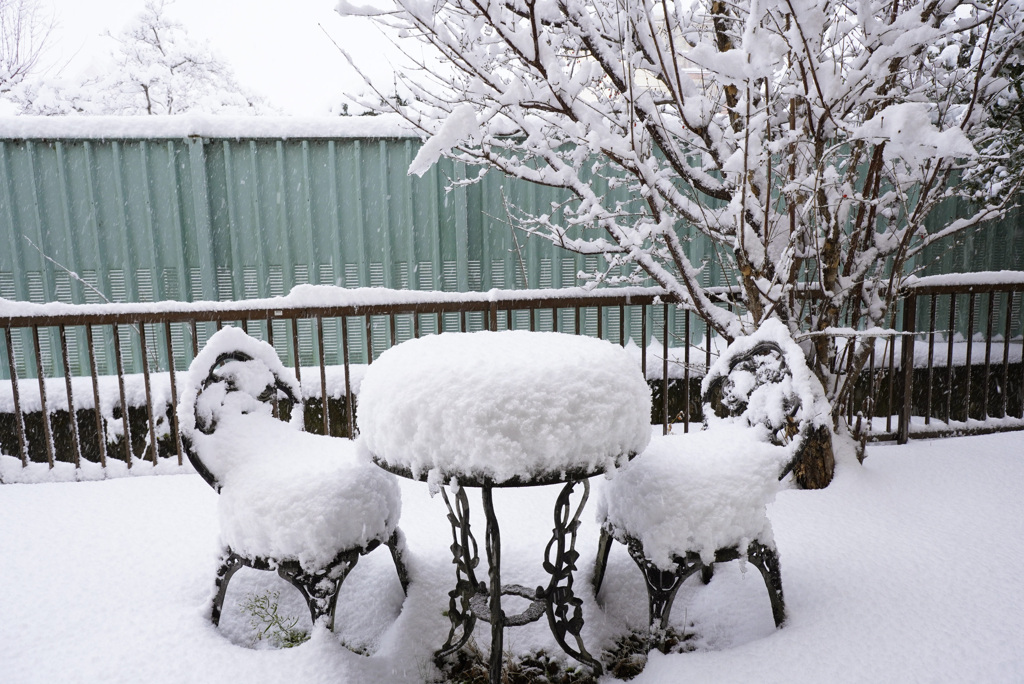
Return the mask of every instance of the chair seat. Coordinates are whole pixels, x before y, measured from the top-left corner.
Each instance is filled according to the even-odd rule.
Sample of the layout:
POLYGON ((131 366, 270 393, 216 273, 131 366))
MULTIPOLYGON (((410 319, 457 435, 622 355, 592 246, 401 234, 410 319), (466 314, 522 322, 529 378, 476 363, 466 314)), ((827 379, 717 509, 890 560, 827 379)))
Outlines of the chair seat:
POLYGON ((772 545, 771 528, 766 509, 779 488, 778 473, 791 457, 791 450, 764 442, 764 430, 759 427, 741 429, 724 424, 718 429, 654 438, 646 450, 614 474, 602 487, 598 502, 598 520, 621 543, 627 543, 629 538, 639 541, 648 560, 662 570, 670 571, 676 568, 676 558, 695 552, 707 566, 714 562, 716 551, 727 548, 745 549, 752 540, 772 545))
POLYGON ((353 441, 300 432, 289 424, 257 414, 225 415, 212 435, 195 434, 192 447, 199 453, 216 453, 222 458, 237 455, 248 460, 244 468, 233 468, 222 477, 218 508, 222 543, 237 554, 248 557, 298 561, 307 572, 328 565, 340 551, 367 547, 372 543, 386 541, 393 533, 400 518, 401 494, 395 477, 357 455, 353 441))

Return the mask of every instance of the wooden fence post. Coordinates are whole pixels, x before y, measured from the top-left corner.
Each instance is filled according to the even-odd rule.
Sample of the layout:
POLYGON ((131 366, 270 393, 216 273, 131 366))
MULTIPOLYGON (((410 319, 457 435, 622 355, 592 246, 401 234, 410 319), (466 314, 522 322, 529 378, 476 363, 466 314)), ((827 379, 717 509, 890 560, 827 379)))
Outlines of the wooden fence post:
POLYGON ((904 301, 903 320, 903 332, 901 350, 901 369, 903 376, 903 400, 899 414, 897 437, 897 444, 904 444, 908 443, 912 406, 915 331, 916 327, 916 305, 917 297, 915 292, 911 291, 904 301))

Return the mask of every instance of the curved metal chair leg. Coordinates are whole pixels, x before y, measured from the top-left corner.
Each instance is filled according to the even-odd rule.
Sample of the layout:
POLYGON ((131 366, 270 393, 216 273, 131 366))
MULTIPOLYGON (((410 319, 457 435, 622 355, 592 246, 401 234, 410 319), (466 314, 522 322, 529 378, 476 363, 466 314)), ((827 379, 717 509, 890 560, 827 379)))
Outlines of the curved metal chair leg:
POLYGON ((313 574, 304 572, 297 563, 281 564, 278 568, 278 574, 284 579, 297 588, 303 596, 309 609, 312 622, 316 624, 319 619, 326 618, 325 624, 328 630, 333 630, 337 596, 344 581, 359 560, 359 550, 350 550, 339 555, 336 561, 326 570, 313 574))
POLYGON ((594 595, 596 598, 602 586, 606 570, 612 544, 614 538, 606 528, 602 526, 600 534, 594 572, 592 580, 594 595))
POLYGON ((747 554, 749 560, 760 572, 765 582, 768 592, 776 628, 781 627, 785 620, 785 607, 780 568, 776 549, 755 541, 750 543, 747 554))
POLYGON ((221 563, 217 571, 215 583, 215 593, 211 607, 211 622, 217 627, 219 624, 228 585, 233 575, 244 565, 241 557, 226 549, 223 555, 221 563))
POLYGON ((404 593, 408 596, 409 576, 408 571, 403 558, 405 546, 405 535, 397 527, 386 543, 392 556, 396 571, 404 593))
POLYGON ((689 576, 700 570, 704 566, 698 561, 694 561, 681 557, 676 557, 677 567, 674 571, 661 570, 645 557, 640 543, 634 540, 630 540, 627 547, 631 556, 644 575, 649 604, 649 625, 651 633, 652 646, 656 646, 661 650, 664 646, 664 642, 673 603, 680 587, 689 576))

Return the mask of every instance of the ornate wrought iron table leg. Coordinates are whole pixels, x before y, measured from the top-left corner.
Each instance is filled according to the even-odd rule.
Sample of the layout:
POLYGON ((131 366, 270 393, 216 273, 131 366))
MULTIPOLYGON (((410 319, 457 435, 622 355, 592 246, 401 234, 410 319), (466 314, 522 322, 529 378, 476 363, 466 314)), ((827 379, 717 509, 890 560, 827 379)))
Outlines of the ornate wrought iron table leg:
POLYGON ((489 566, 489 608, 491 628, 491 650, 489 668, 489 677, 491 684, 500 684, 503 652, 503 639, 504 617, 501 605, 502 589, 500 574, 500 532, 493 506, 492 488, 486 485, 481 492, 486 521, 486 536, 485 545, 489 566))
POLYGON ((478 618, 491 623, 491 649, 488 678, 492 684, 500 684, 503 655, 503 627, 528 624, 546 613, 552 634, 561 648, 572 657, 590 667, 598 677, 604 672, 601 664, 585 648, 581 635, 583 625, 582 602, 573 592, 573 573, 577 568, 579 555, 575 548, 580 516, 589 496, 589 481, 568 481, 555 501, 553 533, 544 553, 544 570, 552 576, 547 587, 538 587, 534 593, 519 585, 501 585, 500 530, 493 506, 492 487, 482 487, 482 498, 486 521, 486 550, 489 566, 487 583, 478 583, 474 571, 479 562, 477 546, 470 528, 468 503, 464 488, 458 488, 454 495, 454 507, 445 489, 441 488, 453 534, 452 550, 457 580, 456 588, 449 593, 449 616, 451 627, 447 641, 434 655, 438 665, 447 656, 459 650, 469 640, 478 618), (533 599, 531 607, 519 615, 506 616, 501 606, 502 595, 512 595, 533 599), (577 484, 583 485, 582 496, 575 510, 571 512, 571 497, 577 484), (569 645, 567 638, 573 636, 575 647, 569 645))
POLYGON ((453 542, 450 548, 453 555, 453 563, 456 567, 456 586, 449 594, 449 605, 448 616, 452 626, 445 644, 435 654, 435 659, 438 663, 446 657, 459 650, 468 640, 472 634, 476 621, 476 617, 469 602, 479 589, 474 570, 479 561, 476 541, 471 532, 469 517, 469 503, 464 488, 460 487, 454 492, 455 508, 443 486, 441 490, 442 497, 448 509, 448 519, 452 527, 453 542))
POLYGON ((592 668, 595 675, 599 676, 604 672, 600 662, 587 651, 582 640, 581 633, 584 622, 582 614, 582 600, 576 597, 573 591, 573 576, 579 556, 575 546, 580 516, 589 496, 589 482, 585 479, 579 481, 568 481, 557 498, 554 511, 554 525, 552 538, 545 550, 544 570, 552 576, 547 588, 538 587, 537 596, 544 599, 550 628, 557 642, 566 653, 592 668), (574 513, 570 518, 570 498, 577 483, 583 485, 582 497, 574 513), (566 638, 570 634, 574 639, 576 648, 569 646, 566 638))

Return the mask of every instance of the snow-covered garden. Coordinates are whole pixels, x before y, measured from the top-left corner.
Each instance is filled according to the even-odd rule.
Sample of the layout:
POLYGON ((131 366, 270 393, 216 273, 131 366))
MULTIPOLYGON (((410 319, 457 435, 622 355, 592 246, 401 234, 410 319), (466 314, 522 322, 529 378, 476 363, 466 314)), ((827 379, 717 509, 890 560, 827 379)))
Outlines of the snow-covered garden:
MULTIPOLYGON (((502 198, 507 227, 584 259, 561 285, 657 286, 662 340, 663 416, 668 425, 669 304, 686 313, 682 364, 688 416, 691 372, 703 373, 706 432, 663 436, 650 422, 648 319, 641 313, 641 348, 626 344, 625 302, 616 318, 621 346, 584 337, 533 347, 538 332, 499 331, 500 291, 432 295, 438 302, 487 297, 486 330, 473 339, 507 342, 484 350, 450 345, 413 325, 415 339, 398 344, 395 307, 419 297, 377 287, 343 291, 388 307, 302 311, 274 304, 250 317, 270 340, 260 343, 229 326, 216 339, 238 338, 247 350, 199 346, 196 322, 232 322, 211 307, 244 305, 224 281, 258 273, 233 246, 230 265, 213 264, 203 241, 178 239, 201 256, 168 299, 201 299, 204 288, 234 302, 191 308, 193 364, 178 412, 155 418, 153 407, 178 403, 171 319, 142 319, 180 303, 119 304, 143 317, 78 320, 45 277, 17 290, 11 264, 2 296, 10 395, 0 386, 0 409, 13 416, 21 458, 0 453, 0 682, 477 682, 481 670, 437 668, 437 649, 490 665, 490 682, 566 682, 599 681, 1024 682, 1024 431, 863 446, 880 419, 890 434, 900 368, 899 439, 910 433, 917 369, 926 368, 926 421, 934 419, 933 392, 962 393, 962 417, 948 395, 942 429, 1020 428, 1010 406, 1019 401, 1019 270, 977 281, 949 273, 917 280, 950 249, 993 227, 1012 254, 1016 228, 998 228, 1021 202, 1024 2, 721 2, 663 3, 392 0, 389 7, 341 1, 338 10, 352 21, 372 18, 413 68, 397 65, 389 87, 369 73, 378 51, 343 56, 373 91, 356 105, 398 115, 423 142, 400 170, 422 176, 444 158, 477 173, 450 178, 454 190, 498 175, 558 190, 560 199, 535 206, 502 198), (94 408, 100 449, 120 433, 128 462, 78 467, 80 452, 56 454, 45 377, 55 346, 40 343, 40 327, 59 328, 66 408, 94 408), (173 423, 176 460, 133 461, 128 399, 118 325, 137 324, 152 460, 173 423), (64 327, 85 325, 86 342, 71 349, 94 355, 93 327, 111 325, 121 427, 115 427, 113 380, 73 379, 64 327), (687 580, 674 603, 666 649, 646 651, 649 589, 711 562, 741 556, 687 580), (323 434, 330 434, 330 403, 344 395, 349 441, 290 430, 302 424, 298 401, 319 389, 323 434), (316 317, 320 379, 301 384, 299 318, 316 317), (48 463, 30 463, 23 415, 38 407, 48 463), (366 366, 350 373, 349 318, 364 316, 366 366), (858 405, 864 372, 875 389, 888 350, 888 403, 858 405), (288 319, 296 378, 273 344, 275 325, 288 319), (591 498, 578 529, 565 501, 582 478, 591 498), (374 357, 372 317, 391 316, 391 348, 374 357), (691 365, 690 314, 702 320, 706 365, 691 365), (164 325, 167 380, 146 334, 164 325), (914 329, 918 293, 931 299, 927 331, 914 329), (18 375, 31 378, 28 329, 38 381, 22 403, 18 375), (547 619, 500 629, 501 611, 547 619), (948 296, 948 325, 935 327, 937 295, 948 296), (341 320, 340 342, 324 332, 323 317, 341 320), (324 347, 342 351, 329 381, 324 347), (968 299, 966 328, 956 321, 957 297, 968 299), (348 570, 330 630, 333 589, 348 570), (983 373, 953 371, 981 355, 983 373), (948 340, 944 362, 935 358, 935 336, 948 340), (744 344, 750 366, 727 361, 744 344), (648 587, 626 549, 646 568, 648 587)), ((52 142, 60 201, 39 200, 50 134, 139 140, 148 197, 137 222, 154 228, 145 125, 85 115, 272 110, 155 1, 116 38, 112 69, 72 84, 29 79, 49 31, 34 0, 0 4, 0 46, 23 46, 27 59, 0 59, 0 96, 22 113, 71 115, 54 125, 17 120, 0 143, 11 249, 32 225, 39 254, 109 302, 108 296, 48 254, 45 234, 100 230, 93 150, 84 139, 87 193, 75 201, 61 141, 52 142), (33 20, 12 33, 7 16, 33 20)), ((393 136, 381 121, 308 124, 306 132, 327 139, 332 167, 305 164, 305 181, 279 185, 280 238, 235 214, 228 171, 223 204, 237 237, 271 251, 296 238, 314 257, 312 177, 329 178, 330 233, 344 234, 341 214, 354 212, 376 232, 407 231, 408 265, 422 264, 411 196, 401 211, 364 214, 362 194, 346 205, 343 187, 361 187, 362 163, 339 175, 332 144, 343 131, 376 140, 393 136), (308 207, 290 224, 286 206, 308 207)), ((203 234, 214 234, 217 198, 201 169, 218 164, 202 131, 273 139, 281 173, 290 123, 271 120, 241 125, 190 114, 170 138, 189 137, 190 171, 169 156, 175 203, 188 175, 203 234)), ((391 249, 345 248, 338 237, 333 262, 316 264, 319 282, 342 284, 338 269, 401 273, 391 249)), ((342 289, 309 285, 312 270, 281 257, 294 297, 322 307, 342 289)), ((118 166, 114 205, 126 237, 135 232, 118 166)), ((450 269, 470 290, 467 236, 450 269)), ((108 289, 150 267, 128 263, 128 246, 108 289)), ((444 214, 425 224, 438 263, 444 214)), ((270 185, 253 183, 252 206, 272 205, 270 185)), ((551 297, 551 331, 558 330, 560 299, 551 297)), ((80 445, 74 411, 66 411, 73 440, 80 445)), ((381 179, 391 170, 381 142, 381 179)))
MULTIPOLYGON (((736 563, 723 567, 706 588, 694 577, 680 590, 672 625, 694 635, 683 654, 653 654, 636 682, 720 681, 815 682, 919 681, 938 682, 1015 682, 1024 674, 1024 600, 1017 575, 1024 560, 1024 432, 870 446, 863 466, 841 459, 832 485, 821 491, 783 491, 769 510, 781 558, 788 613, 787 625, 775 631, 760 576, 736 563)), ((424 682, 436 674, 430 658, 449 628, 444 612, 454 575, 449 548, 451 532, 441 498, 428 496, 427 485, 402 479, 403 515, 412 585, 405 600, 386 551, 365 556, 343 587, 338 606, 336 633, 315 630, 310 641, 286 650, 258 640, 242 604, 250 597, 279 591, 280 612, 309 627, 300 595, 272 574, 241 570, 231 585, 220 630, 205 617, 217 556, 216 494, 196 475, 183 472, 177 475, 120 478, 93 482, 8 485, 0 488, 0 637, 4 646, 4 682, 192 682, 197 681, 424 682)), ((557 487, 496 491, 498 515, 517 522, 504 526, 504 576, 528 585, 544 580, 539 560, 551 528, 550 511, 557 487)), ((641 576, 621 546, 614 547, 600 605, 584 590, 585 634, 593 652, 613 648, 617 639, 647 621, 641 576)), ((507 630, 506 648, 512 655, 560 652, 543 623, 507 630)), ((589 579, 598 536, 593 517, 585 512, 580 536, 581 586, 589 579)), ((470 496, 475 517, 482 520, 478 497, 470 496)))

